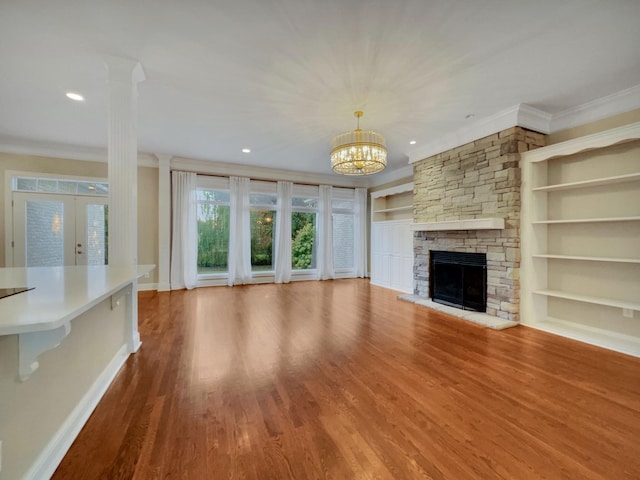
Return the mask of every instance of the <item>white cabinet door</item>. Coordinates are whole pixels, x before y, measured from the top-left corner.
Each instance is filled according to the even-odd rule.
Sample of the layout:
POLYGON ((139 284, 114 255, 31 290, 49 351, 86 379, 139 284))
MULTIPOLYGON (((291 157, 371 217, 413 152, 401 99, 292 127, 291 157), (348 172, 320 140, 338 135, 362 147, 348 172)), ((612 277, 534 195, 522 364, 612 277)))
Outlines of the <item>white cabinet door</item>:
POLYGON ((372 224, 371 233, 371 283, 407 293, 413 292, 413 233, 410 229, 411 221, 401 222, 380 222, 372 224))

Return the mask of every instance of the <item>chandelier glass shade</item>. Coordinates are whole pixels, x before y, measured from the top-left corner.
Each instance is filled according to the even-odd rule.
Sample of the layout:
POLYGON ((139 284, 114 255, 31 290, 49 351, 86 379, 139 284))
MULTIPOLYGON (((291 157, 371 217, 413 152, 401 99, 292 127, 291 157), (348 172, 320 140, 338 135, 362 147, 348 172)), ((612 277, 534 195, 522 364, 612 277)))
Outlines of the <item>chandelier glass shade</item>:
POLYGON ((334 137, 333 142, 333 146, 330 157, 332 169, 337 173, 344 175, 367 175, 376 173, 381 171, 386 167, 387 161, 387 151, 383 135, 374 131, 365 130, 361 130, 359 126, 359 120, 363 113, 357 110, 354 114, 358 119, 357 129, 353 131, 343 133, 334 137))

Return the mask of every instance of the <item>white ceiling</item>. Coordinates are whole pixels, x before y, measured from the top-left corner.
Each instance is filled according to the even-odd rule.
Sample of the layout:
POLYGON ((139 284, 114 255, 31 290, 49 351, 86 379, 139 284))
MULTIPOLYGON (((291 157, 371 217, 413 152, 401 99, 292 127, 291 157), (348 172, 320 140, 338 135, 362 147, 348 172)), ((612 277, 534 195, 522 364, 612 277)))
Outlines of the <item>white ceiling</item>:
POLYGON ((364 110, 361 127, 381 131, 387 138, 390 171, 405 166, 411 150, 470 124, 465 116, 473 112, 476 121, 521 102, 553 114, 640 84, 640 0, 439 0, 79 0, 1 0, 0 5, 0 136, 93 147, 106 147, 107 90, 104 56, 113 55, 140 60, 148 79, 139 85, 139 150, 207 160, 318 173, 331 173, 328 160, 331 136, 355 128, 354 110, 364 110), (65 99, 66 91, 78 91, 87 97, 82 105, 65 99), (240 153, 245 146, 253 149, 250 155, 240 153))

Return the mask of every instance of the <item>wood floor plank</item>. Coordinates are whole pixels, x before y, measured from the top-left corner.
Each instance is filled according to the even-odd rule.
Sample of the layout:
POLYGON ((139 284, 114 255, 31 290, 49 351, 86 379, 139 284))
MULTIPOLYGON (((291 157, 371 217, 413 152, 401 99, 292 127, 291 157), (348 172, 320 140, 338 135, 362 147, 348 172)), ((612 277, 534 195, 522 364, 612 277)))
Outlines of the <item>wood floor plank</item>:
POLYGON ((129 358, 56 471, 54 479, 354 479, 518 479, 640 479, 640 359, 522 327, 496 332, 411 303, 397 301, 395 292, 370 285, 365 279, 207 288, 188 291, 140 293, 139 322, 143 345, 138 353, 129 358))

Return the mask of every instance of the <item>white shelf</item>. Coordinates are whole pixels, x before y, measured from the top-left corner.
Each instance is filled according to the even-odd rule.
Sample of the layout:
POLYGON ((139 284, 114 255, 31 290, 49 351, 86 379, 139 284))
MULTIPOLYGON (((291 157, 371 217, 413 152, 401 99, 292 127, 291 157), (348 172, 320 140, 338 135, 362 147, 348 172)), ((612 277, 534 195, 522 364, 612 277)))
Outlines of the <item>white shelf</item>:
POLYGON ((582 302, 607 306, 618 308, 640 311, 640 303, 626 301, 586 295, 577 294, 555 290, 547 290, 537 290, 532 293, 540 295, 571 300, 582 302))
POLYGON ((521 154, 521 160, 533 163, 543 162, 590 150, 602 148, 634 140, 640 139, 640 122, 636 122, 625 126, 593 134, 583 137, 570 140, 556 144, 528 151, 521 154))
POLYGON ((412 211, 413 209, 413 205, 407 205, 405 206, 401 206, 392 208, 380 209, 373 210, 373 213, 386 213, 393 212, 412 211))
POLYGON ((566 190, 614 184, 630 182, 636 181, 640 181, 640 173, 632 173, 634 174, 629 174, 603 178, 583 181, 552 185, 533 188, 532 191, 537 192, 545 192, 566 190))
POLYGON ((568 260, 585 261, 604 262, 621 263, 636 264, 640 264, 640 259, 626 258, 599 257, 581 256, 562 255, 552 254, 534 254, 533 257, 536 258, 555 259, 568 260))
POLYGON ((630 217, 619 217, 597 218, 574 219, 554 220, 541 220, 532 222, 532 224, 566 224, 589 223, 596 223, 615 222, 640 221, 640 216, 632 216, 630 217))
POLYGON ((549 317, 547 319, 539 322, 533 323, 522 322, 523 325, 557 335, 627 354, 640 357, 640 338, 618 333, 599 328, 591 327, 566 320, 549 317))
POLYGON ((370 194, 372 199, 395 195, 413 190, 414 186, 413 182, 410 182, 403 184, 392 187, 374 192, 370 194))

